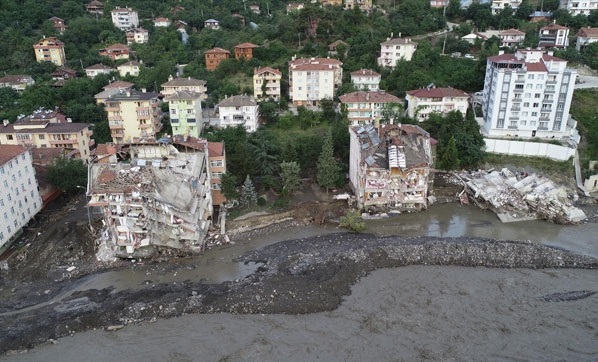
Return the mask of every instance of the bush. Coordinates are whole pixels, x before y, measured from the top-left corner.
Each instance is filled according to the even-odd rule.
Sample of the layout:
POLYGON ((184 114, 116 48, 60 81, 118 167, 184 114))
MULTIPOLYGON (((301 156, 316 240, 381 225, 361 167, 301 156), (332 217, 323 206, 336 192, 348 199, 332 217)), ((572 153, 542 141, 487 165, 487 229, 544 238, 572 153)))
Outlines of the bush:
POLYGON ((257 205, 261 207, 262 207, 266 206, 267 202, 267 200, 263 197, 259 197, 257 200, 257 205))
POLYGON ((344 216, 340 216, 340 226, 359 233, 365 231, 366 226, 362 219, 357 210, 352 209, 346 211, 344 216))

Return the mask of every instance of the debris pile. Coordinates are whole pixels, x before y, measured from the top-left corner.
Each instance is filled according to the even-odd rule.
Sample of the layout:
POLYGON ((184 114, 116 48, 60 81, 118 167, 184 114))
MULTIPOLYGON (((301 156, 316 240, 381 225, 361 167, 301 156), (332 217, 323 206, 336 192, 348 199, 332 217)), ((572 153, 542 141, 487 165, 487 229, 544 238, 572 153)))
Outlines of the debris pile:
POLYGON ((486 171, 463 172, 455 175, 461 179, 465 186, 465 190, 471 199, 479 206, 483 208, 488 208, 495 212, 502 222, 509 222, 538 219, 542 219, 559 224, 576 224, 587 218, 585 213, 573 205, 565 188, 557 186, 548 178, 535 174, 520 173, 516 174, 504 167, 500 172, 494 170, 486 171))

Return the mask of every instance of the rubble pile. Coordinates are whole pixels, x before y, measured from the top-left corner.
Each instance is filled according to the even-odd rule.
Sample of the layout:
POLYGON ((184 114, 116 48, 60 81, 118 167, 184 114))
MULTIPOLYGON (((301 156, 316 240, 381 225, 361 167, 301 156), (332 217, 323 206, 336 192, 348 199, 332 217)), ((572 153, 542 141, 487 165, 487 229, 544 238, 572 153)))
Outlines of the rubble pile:
POLYGON ((464 182, 466 192, 477 205, 483 208, 488 208, 495 212, 502 222, 507 222, 537 219, 542 219, 559 224, 576 224, 587 218, 585 213, 573 205, 565 188, 557 186, 548 178, 534 174, 515 174, 504 167, 500 172, 495 170, 486 171, 481 170, 456 174, 464 182))

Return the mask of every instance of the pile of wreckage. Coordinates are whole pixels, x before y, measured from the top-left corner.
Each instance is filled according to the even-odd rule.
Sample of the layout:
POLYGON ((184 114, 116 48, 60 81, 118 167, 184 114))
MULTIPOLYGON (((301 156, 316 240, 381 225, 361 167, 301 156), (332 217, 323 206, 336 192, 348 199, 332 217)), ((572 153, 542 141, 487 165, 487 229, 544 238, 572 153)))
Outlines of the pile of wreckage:
POLYGON ((478 171, 457 173, 456 175, 463 183, 465 188, 459 196, 462 203, 466 203, 470 199, 480 207, 489 209, 496 213, 502 222, 510 222, 527 220, 542 219, 559 224, 576 224, 586 219, 585 213, 571 203, 571 199, 577 196, 576 194, 570 198, 564 186, 557 186, 548 178, 535 174, 520 173, 516 174, 504 167, 500 172, 494 170, 486 171, 478 171))

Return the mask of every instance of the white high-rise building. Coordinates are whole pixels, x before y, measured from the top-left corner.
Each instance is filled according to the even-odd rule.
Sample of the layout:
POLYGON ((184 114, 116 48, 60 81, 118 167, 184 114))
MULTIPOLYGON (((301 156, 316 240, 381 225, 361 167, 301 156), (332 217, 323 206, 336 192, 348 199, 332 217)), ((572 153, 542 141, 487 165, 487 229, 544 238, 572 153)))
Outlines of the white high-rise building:
POLYGON ((295 106, 318 106, 320 101, 324 99, 333 99, 342 82, 342 64, 339 60, 328 58, 300 58, 289 61, 289 96, 295 106))
POLYGON ((482 102, 483 122, 481 126, 482 132, 488 137, 555 138, 569 138, 575 128, 575 122, 569 114, 576 76, 576 72, 566 67, 567 61, 553 56, 542 50, 519 50, 514 54, 502 54, 488 58, 482 102))
POLYGON ((561 0, 559 8, 562 9, 567 10, 570 14, 574 16, 579 15, 589 15, 593 11, 598 10, 598 0, 561 0))
POLYGON ((119 29, 124 31, 136 28, 139 26, 138 12, 127 7, 123 8, 117 7, 111 11, 111 16, 113 24, 119 29))
POLYGON ((35 171, 32 164, 32 158, 28 149, 19 145, 0 145, 0 250, 9 245, 15 238, 19 236, 23 227, 41 210, 43 203, 38 190, 38 184, 35 177, 35 171))

